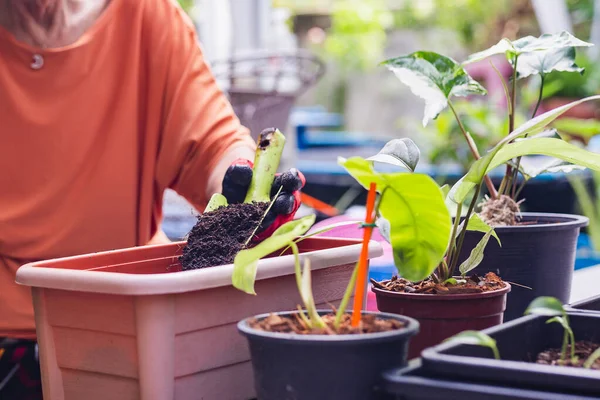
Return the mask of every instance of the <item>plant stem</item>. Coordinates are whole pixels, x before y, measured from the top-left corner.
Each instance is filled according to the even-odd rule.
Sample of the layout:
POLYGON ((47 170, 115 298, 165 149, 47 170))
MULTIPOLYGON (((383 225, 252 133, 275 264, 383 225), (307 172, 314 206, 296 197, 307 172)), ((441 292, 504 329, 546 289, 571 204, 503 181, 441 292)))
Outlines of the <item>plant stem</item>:
MULTIPOLYGON (((470 135, 466 130, 455 109, 450 100, 448 100, 448 105, 453 113, 461 131, 462 132, 473 155, 476 161, 481 158, 475 143, 470 135)), ((484 178, 485 183, 492 198, 497 198, 498 194, 490 178, 486 175, 484 178)))
MULTIPOLYGON (((512 187, 512 192, 511 196, 513 200, 516 200, 516 195, 517 197, 516 191, 519 169, 522 157, 520 155, 517 159, 516 168, 513 173, 513 177, 512 178, 513 182, 512 187)), ((537 102, 531 117, 533 120, 541 104, 543 96, 543 91, 545 75, 542 74, 540 75, 541 79, 540 88, 537 102)))
POLYGON ((492 61, 490 59, 490 63, 492 67, 497 74, 500 80, 503 87, 505 93, 505 97, 507 104, 507 109, 510 115, 511 112, 512 114, 512 107, 510 93, 508 87, 504 78, 500 72, 496 67, 492 61))
POLYGON ((223 206, 227 206, 228 204, 227 200, 223 195, 219 193, 216 193, 211 196, 211 198, 204 211, 205 213, 208 212, 214 211, 223 206))
POLYGON ((282 189, 282 187, 280 187, 277 192, 275 196, 270 201, 260 220, 250 236, 247 239, 244 244, 243 248, 246 248, 262 224, 267 215, 271 209, 275 201, 280 193, 282 189))
POLYGON ((259 135, 255 157, 252 180, 245 199, 244 203, 259 202, 269 202, 271 189, 274 179, 281 157, 285 143, 285 136, 277 129, 266 129, 259 135))
POLYGON ((569 339, 568 331, 565 329, 564 328, 563 341, 563 342, 561 350, 561 361, 563 364, 566 360, 567 354, 567 347, 569 339))
POLYGON ((571 359, 574 359, 575 357, 575 340, 573 331, 570 327, 568 330, 568 332, 570 337, 571 345, 571 359))
MULTIPOLYGON (((509 110, 509 136, 514 130, 515 119, 516 101, 516 88, 517 68, 518 56, 515 56, 515 60, 513 65, 512 86, 510 101, 511 106, 509 110)), ((507 191, 512 187, 512 183, 513 171, 511 166, 508 163, 506 166, 505 179, 507 179, 506 185, 507 191)))
POLYGON ((543 74, 540 75, 541 79, 540 88, 537 102, 531 117, 533 119, 535 116, 541 104, 543 96, 543 91, 545 75, 543 74))
POLYGON ((292 252, 294 256, 294 261, 295 271, 296 283, 300 294, 302 291, 301 287, 302 285, 301 281, 302 279, 302 274, 301 265, 299 257, 299 250, 297 245, 293 242, 291 242, 290 246, 292 250, 292 252))
MULTIPOLYGON (((447 255, 448 263, 451 265, 454 258, 459 256, 455 252, 456 248, 455 243, 456 236, 460 222, 462 212, 462 208, 463 204, 459 203, 457 206, 456 213, 451 234, 450 242, 449 242, 447 255)), ((444 280, 448 278, 446 277, 441 279, 444 280)))
POLYGON ((499 351, 497 347, 498 346, 491 346, 491 348, 493 352, 494 357, 496 360, 500 360, 500 356, 499 351))
POLYGON ((600 358, 600 347, 599 347, 592 353, 584 363, 583 367, 587 369, 591 368, 595 361, 600 358))
MULTIPOLYGON (((449 275, 454 277, 454 273, 459 257, 467 230, 465 225, 465 228, 461 232, 459 236, 456 251, 456 256, 452 261, 450 268, 449 275)), ((473 211, 479 195, 482 185, 480 182, 476 187, 473 199, 471 201, 469 208, 465 217, 465 221, 469 221, 469 219, 473 211)))

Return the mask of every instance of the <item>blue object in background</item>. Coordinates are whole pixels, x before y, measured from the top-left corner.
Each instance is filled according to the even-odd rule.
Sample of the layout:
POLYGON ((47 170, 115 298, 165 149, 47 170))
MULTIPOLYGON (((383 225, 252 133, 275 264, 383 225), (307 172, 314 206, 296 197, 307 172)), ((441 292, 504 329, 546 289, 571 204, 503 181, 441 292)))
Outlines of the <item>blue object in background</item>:
POLYGON ((575 264, 575 270, 583 269, 591 266, 600 265, 600 252, 594 250, 590 239, 588 235, 584 233, 581 233, 578 238, 577 245, 577 252, 575 264))

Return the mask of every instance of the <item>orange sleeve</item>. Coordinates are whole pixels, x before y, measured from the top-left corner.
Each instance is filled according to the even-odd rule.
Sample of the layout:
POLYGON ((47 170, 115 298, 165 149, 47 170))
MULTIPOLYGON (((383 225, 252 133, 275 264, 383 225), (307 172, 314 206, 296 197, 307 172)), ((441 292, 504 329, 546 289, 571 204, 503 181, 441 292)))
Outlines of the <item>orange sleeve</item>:
MULTIPOLYGON (((208 180, 211 172, 224 155, 235 148, 243 146, 253 149, 255 145, 246 128, 241 125, 226 97, 219 88, 205 60, 192 24, 180 8, 176 6, 171 6, 167 16, 163 14, 160 18, 170 26, 161 37, 163 51, 155 55, 167 62, 163 96, 163 128, 159 144, 156 172, 156 179, 160 191, 170 187, 184 197, 198 209, 202 211, 208 200, 206 193, 208 180)), ((163 21, 161 30, 165 31, 165 25, 163 21)))

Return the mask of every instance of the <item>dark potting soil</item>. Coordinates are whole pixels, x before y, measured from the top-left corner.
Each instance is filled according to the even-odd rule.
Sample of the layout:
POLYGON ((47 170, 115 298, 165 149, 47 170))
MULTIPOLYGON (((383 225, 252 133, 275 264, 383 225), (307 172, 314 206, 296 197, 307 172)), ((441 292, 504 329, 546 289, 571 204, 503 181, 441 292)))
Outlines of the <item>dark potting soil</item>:
MULTIPOLYGON (((561 349, 559 348, 548 349, 540 353, 537 358, 536 363, 548 365, 557 365, 574 367, 583 368, 583 365, 589 357, 600 345, 600 344, 587 341, 579 341, 575 343, 575 353, 576 359, 571 361, 570 356, 571 352, 570 351, 571 347, 569 344, 567 351, 567 360, 563 363, 561 360, 561 349)), ((600 370, 600 358, 592 364, 591 369, 600 370)))
POLYGON ((371 314, 363 315, 360 323, 358 327, 351 327, 351 314, 344 314, 338 330, 334 328, 335 314, 329 314, 321 316, 327 328, 322 329, 310 329, 300 317, 297 313, 294 317, 282 316, 276 314, 272 314, 265 318, 260 320, 250 320, 249 325, 255 329, 269 332, 286 333, 292 333, 302 335, 325 335, 348 334, 364 334, 389 331, 402 329, 406 324, 397 320, 393 320, 383 319, 371 314))
POLYGON ((268 203, 254 203, 250 204, 243 203, 239 204, 232 204, 200 215, 196 224, 190 232, 180 260, 183 270, 188 270, 223 265, 232 263, 237 253, 242 250, 245 243, 259 224, 268 206, 268 203))
POLYGON ((458 284, 446 283, 436 283, 431 278, 418 282, 411 282, 405 279, 395 276, 389 280, 378 282, 371 280, 371 284, 380 289, 396 292, 431 294, 437 294, 441 295, 448 294, 460 294, 479 293, 501 289, 506 286, 502 279, 492 272, 488 272, 485 276, 482 277, 475 274, 465 278, 456 278, 458 284))

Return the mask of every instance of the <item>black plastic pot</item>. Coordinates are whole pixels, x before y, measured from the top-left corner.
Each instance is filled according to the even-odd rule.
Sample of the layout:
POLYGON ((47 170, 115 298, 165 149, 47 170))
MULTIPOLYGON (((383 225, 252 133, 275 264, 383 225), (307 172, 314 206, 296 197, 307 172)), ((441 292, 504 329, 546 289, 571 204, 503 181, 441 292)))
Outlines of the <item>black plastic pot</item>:
MULTIPOLYGON (((452 379, 491 382, 498 384, 531 389, 575 393, 600 396, 600 371, 569 367, 541 365, 534 362, 539 353, 550 348, 561 348, 563 333, 562 327, 558 323, 546 324, 549 317, 539 316, 528 316, 482 331, 496 340, 501 360, 494 359, 489 348, 471 345, 463 345, 447 342, 426 350, 422 354, 423 366, 428 373, 439 374, 452 379)), ((587 340, 595 342, 600 341, 600 316, 570 311, 569 320, 576 340, 587 340)))
POLYGON ((567 307, 568 309, 575 310, 583 312, 600 313, 600 295, 569 304, 567 307))
MULTIPOLYGON (((240 322, 237 327, 248 340, 254 372, 256 394, 259 400, 330 400, 334 399, 355 400, 382 399, 384 395, 379 388, 383 371, 406 365, 409 338, 418 332, 418 322, 410 318, 392 314, 363 312, 363 314, 376 314, 382 318, 399 320, 407 324, 406 328, 396 331, 359 335, 305 335, 274 333, 256 330, 250 327, 247 319, 240 322)), ((295 315, 296 312, 277 313, 283 316, 295 315)), ((258 319, 265 318, 268 314, 254 317, 258 319)), ((321 311, 322 315, 332 311, 321 311)))
POLYGON ((452 380, 439 375, 428 374, 422 367, 420 360, 414 360, 405 368, 384 372, 384 380, 383 389, 397 400, 437 400, 441 399, 472 400, 587 400, 597 399, 596 397, 576 395, 576 394, 541 391, 528 389, 512 388, 506 385, 498 385, 452 380))
MULTIPOLYGON (((523 213, 522 225, 506 227, 497 227, 496 231, 501 241, 502 247, 492 238, 485 249, 483 262, 472 272, 482 275, 489 271, 497 273, 504 280, 514 284, 507 300, 507 305, 504 315, 504 321, 509 321, 522 316, 526 308, 533 299, 540 296, 554 296, 566 304, 569 300, 576 255, 577 239, 580 229, 588 224, 588 219, 582 216, 561 214, 523 213)), ((469 256, 471 249, 482 239, 483 233, 469 231, 465 236, 465 240, 461 254, 461 262, 469 256)))

